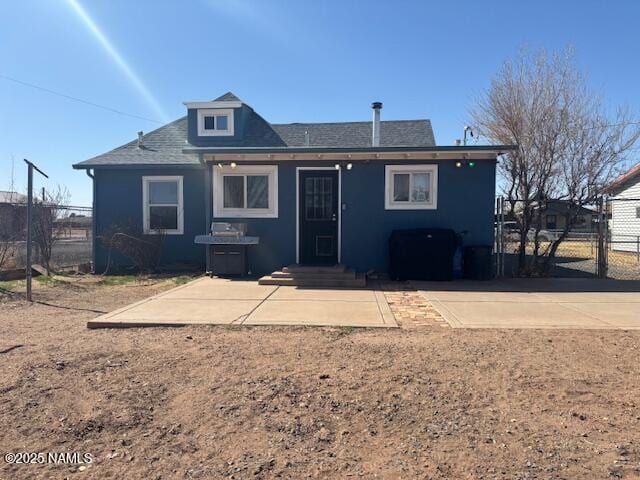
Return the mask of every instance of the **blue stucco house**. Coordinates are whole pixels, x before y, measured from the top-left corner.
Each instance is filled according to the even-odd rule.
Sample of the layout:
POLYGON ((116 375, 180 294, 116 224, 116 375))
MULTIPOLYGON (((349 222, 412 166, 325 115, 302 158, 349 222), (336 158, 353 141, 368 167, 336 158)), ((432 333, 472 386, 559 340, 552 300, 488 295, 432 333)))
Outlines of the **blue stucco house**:
POLYGON ((388 270, 388 238, 394 229, 437 227, 465 231, 465 244, 493 244, 496 159, 511 146, 436 146, 430 120, 380 121, 381 103, 374 103, 372 122, 306 123, 271 124, 235 95, 228 93, 212 101, 186 102, 187 115, 109 152, 74 165, 75 169, 85 169, 93 180, 94 222, 94 266, 96 273, 105 269, 108 253, 99 238, 112 224, 136 224, 144 235, 165 234, 161 262, 191 264, 205 268, 205 247, 194 243, 194 237, 208 232, 212 221, 248 223, 248 235, 261 237, 258 245, 249 248, 248 265, 253 274, 266 274, 290 264, 344 264, 360 272, 388 270))

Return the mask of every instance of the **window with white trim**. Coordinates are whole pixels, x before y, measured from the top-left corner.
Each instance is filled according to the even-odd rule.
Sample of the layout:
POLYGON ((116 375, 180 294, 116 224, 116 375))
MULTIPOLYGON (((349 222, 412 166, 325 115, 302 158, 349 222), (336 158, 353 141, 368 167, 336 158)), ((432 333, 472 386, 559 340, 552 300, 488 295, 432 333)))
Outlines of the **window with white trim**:
POLYGON ((234 136, 234 109, 198 109, 198 136, 234 136))
POLYGON ((437 165, 385 165, 385 209, 437 209, 437 174, 438 172, 437 165))
POLYGON ((219 167, 214 165, 213 185, 214 199, 214 217, 223 217, 266 218, 277 218, 278 214, 277 195, 277 166, 248 165, 232 168, 228 166, 219 167))
POLYGON ((143 233, 148 234, 184 234, 183 182, 183 176, 143 176, 143 233))

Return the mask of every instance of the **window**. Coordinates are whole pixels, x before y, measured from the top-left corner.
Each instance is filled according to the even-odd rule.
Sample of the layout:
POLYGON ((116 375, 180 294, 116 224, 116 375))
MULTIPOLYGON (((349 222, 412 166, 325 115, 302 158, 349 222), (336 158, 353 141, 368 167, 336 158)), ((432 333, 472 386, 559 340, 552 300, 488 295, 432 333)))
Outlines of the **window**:
POLYGON ((387 165, 385 168, 385 209, 437 209, 437 165, 387 165))
POLYGON ((640 207, 636 207, 636 218, 640 218, 640 207))
POLYGON ((278 218, 277 195, 277 166, 238 166, 234 169, 227 165, 222 168, 214 167, 213 185, 214 197, 214 217, 278 218))
POLYGON ((331 220, 333 213, 333 179, 325 177, 307 177, 305 180, 305 220, 310 221, 323 220, 321 221, 331 220))
POLYGON ((233 109, 198 109, 198 136, 233 136, 234 134, 233 109))
POLYGON ((546 215, 546 228, 552 230, 556 229, 557 227, 557 216, 555 215, 546 215))
POLYGON ((145 234, 183 234, 183 176, 145 176, 143 179, 143 230, 145 234))

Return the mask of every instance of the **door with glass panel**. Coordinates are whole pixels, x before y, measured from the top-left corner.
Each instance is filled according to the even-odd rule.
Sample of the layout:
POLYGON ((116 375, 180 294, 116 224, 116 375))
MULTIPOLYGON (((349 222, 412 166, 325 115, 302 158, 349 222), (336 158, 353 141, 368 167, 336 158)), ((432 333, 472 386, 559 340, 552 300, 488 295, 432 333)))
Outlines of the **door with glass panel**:
POLYGON ((312 265, 332 265, 338 263, 338 218, 339 214, 338 193, 338 172, 334 170, 304 170, 299 172, 299 259, 300 263, 312 265))

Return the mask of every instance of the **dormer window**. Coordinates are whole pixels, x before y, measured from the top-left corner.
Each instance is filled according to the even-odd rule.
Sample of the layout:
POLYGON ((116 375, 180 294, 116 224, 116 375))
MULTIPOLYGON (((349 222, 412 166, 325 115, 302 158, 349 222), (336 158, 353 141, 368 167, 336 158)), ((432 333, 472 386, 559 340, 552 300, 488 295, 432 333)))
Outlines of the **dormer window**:
POLYGON ((233 109, 198 109, 198 136, 234 136, 234 130, 233 109))

